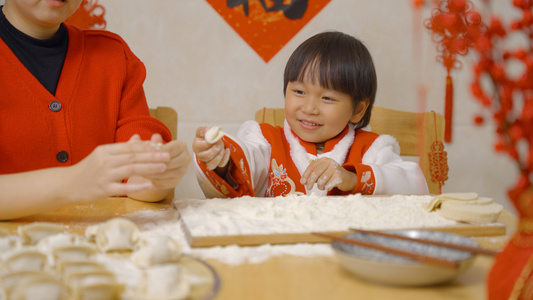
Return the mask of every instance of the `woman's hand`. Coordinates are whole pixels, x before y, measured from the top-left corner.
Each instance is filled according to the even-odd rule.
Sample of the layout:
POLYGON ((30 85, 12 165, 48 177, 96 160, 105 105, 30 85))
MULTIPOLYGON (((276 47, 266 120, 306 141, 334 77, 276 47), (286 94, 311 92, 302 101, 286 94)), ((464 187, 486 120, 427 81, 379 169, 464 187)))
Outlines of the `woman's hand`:
POLYGON ((210 127, 199 127, 196 132, 196 136, 193 142, 192 148, 198 160, 205 162, 208 169, 213 170, 217 168, 225 168, 228 164, 230 157, 230 153, 229 149, 225 148, 224 143, 220 140, 213 144, 207 142, 205 138, 205 134, 210 127))
POLYGON ((150 174, 147 178, 151 180, 152 184, 159 189, 174 189, 184 176, 186 174, 187 168, 191 160, 191 157, 187 149, 187 146, 184 142, 175 140, 169 142, 163 145, 163 141, 160 134, 154 134, 152 137, 150 142, 155 145, 159 145, 161 153, 168 153, 170 158, 168 162, 166 162, 166 167, 164 171, 160 173, 150 174))
POLYGON ((357 181, 357 174, 347 170, 330 158, 320 158, 320 159, 312 161, 307 168, 301 178, 301 183, 306 186, 307 189, 311 189, 315 183, 320 190, 325 190, 330 191, 335 187, 343 191, 351 191, 356 187, 357 181))
POLYGON ((102 199, 111 196, 125 195, 130 193, 148 190, 151 186, 150 182, 129 183, 127 184, 122 181, 134 176, 149 177, 166 173, 168 169, 168 163, 172 161, 171 156, 169 152, 161 151, 158 146, 148 142, 141 142, 136 135, 129 142, 104 145, 99 146, 90 154, 84 159, 70 168, 71 192, 78 201, 92 201, 102 199))

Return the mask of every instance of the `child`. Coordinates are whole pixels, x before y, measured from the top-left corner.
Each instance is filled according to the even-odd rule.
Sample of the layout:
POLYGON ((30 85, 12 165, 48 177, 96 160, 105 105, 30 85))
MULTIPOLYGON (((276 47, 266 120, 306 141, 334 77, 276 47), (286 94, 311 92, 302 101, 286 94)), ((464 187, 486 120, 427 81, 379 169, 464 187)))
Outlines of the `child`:
POLYGON ((145 67, 120 37, 107 31, 83 30, 62 23, 80 6, 81 0, 6 0, 4 6, 0 6, 0 80, 3 84, 0 93, 0 175, 0 219, 10 219, 49 210, 68 203, 94 201, 116 195, 126 195, 142 201, 158 201, 164 199, 183 177, 190 159, 184 142, 173 141, 168 128, 157 119, 150 117, 142 85, 145 78, 145 67))
POLYGON ((371 56, 365 46, 355 38, 339 32, 325 32, 312 37, 299 46, 289 59, 284 73, 285 119, 284 128, 248 121, 242 124, 236 138, 227 136, 213 145, 206 142, 204 137, 207 127, 198 128, 193 144, 193 150, 196 156, 197 176, 206 197, 236 197, 245 195, 263 197, 271 197, 295 193, 324 195, 365 194, 423 194, 428 192, 424 176, 417 163, 402 161, 399 155, 399 145, 393 137, 369 132, 361 129, 368 125, 377 87, 377 80, 371 56))

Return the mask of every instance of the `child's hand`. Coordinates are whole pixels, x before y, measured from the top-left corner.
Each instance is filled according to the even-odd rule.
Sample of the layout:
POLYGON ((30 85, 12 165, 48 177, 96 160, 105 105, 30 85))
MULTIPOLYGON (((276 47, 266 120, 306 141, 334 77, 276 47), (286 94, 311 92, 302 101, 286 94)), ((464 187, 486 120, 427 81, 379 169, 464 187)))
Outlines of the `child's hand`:
POLYGON ((207 142, 205 138, 205 134, 210 127, 199 127, 196 132, 196 136, 193 142, 192 147, 194 152, 199 160, 205 162, 208 169, 213 170, 219 167, 224 167, 228 164, 230 157, 230 150, 224 147, 224 143, 220 140, 213 144, 207 142))
POLYGON ((337 188, 343 191, 350 191, 354 189, 357 183, 357 174, 347 170, 330 158, 320 158, 320 159, 312 161, 307 168, 301 178, 301 183, 306 186, 307 189, 311 189, 315 183, 320 190, 325 190, 329 191, 336 187, 337 188))
POLYGON ((98 146, 95 150, 84 159, 77 164, 71 167, 72 173, 69 173, 68 178, 72 179, 69 193, 78 201, 94 201, 112 196, 125 195, 132 192, 137 192, 146 190, 150 188, 151 184, 146 182, 137 184, 129 183, 123 183, 123 180, 135 176, 141 176, 146 177, 165 172, 170 158, 169 153, 161 151, 157 147, 148 142, 130 142, 124 143, 118 143, 98 146))

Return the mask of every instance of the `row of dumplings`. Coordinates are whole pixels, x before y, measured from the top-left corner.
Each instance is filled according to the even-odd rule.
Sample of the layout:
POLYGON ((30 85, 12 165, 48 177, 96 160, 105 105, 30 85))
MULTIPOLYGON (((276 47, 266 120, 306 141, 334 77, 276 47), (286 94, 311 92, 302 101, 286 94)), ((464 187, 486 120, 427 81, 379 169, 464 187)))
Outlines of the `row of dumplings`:
POLYGON ((0 300, 12 299, 17 300, 53 300, 74 299, 78 300, 135 299, 174 300, 186 298, 191 293, 187 270, 178 263, 182 255, 180 243, 168 236, 151 236, 141 238, 139 230, 135 223, 125 218, 115 218, 103 223, 87 227, 85 236, 66 233, 63 225, 50 223, 32 223, 18 228, 18 235, 11 235, 7 232, 0 232, 0 300), (119 279, 117 273, 107 266, 115 260, 125 261, 140 274, 138 282, 132 286, 119 279))

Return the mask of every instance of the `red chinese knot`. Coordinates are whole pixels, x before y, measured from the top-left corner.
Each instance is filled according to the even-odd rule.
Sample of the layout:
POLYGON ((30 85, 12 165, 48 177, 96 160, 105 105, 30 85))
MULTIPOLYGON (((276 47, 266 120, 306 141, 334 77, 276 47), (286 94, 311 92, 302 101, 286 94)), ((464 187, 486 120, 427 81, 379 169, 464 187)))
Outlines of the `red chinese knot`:
POLYGON ((425 26, 432 31, 433 42, 437 43, 437 49, 440 53, 437 59, 444 65, 447 71, 446 85, 445 106, 444 116, 445 118, 445 142, 451 142, 452 136, 453 102, 453 82, 450 73, 453 68, 461 68, 461 64, 456 57, 458 55, 464 55, 468 53, 469 48, 473 46, 475 41, 486 31, 486 27, 481 21, 481 16, 476 12, 472 10, 473 6, 470 1, 462 0, 442 0, 432 13, 432 17, 425 22, 425 26))

